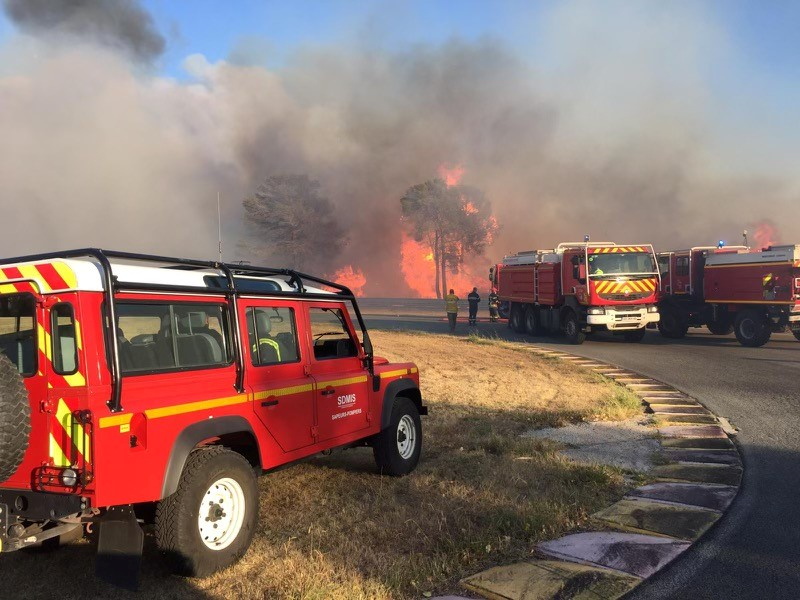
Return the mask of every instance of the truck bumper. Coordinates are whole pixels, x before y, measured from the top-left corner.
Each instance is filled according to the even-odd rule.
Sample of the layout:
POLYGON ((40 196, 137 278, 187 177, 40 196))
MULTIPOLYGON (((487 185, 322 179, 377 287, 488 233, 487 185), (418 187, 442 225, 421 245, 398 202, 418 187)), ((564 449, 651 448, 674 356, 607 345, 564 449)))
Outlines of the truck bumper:
POLYGON ((604 326, 611 331, 622 331, 639 329, 658 322, 660 318, 659 313, 655 312, 648 312, 646 307, 636 308, 606 308, 605 314, 597 315, 587 315, 587 324, 591 326, 604 326))

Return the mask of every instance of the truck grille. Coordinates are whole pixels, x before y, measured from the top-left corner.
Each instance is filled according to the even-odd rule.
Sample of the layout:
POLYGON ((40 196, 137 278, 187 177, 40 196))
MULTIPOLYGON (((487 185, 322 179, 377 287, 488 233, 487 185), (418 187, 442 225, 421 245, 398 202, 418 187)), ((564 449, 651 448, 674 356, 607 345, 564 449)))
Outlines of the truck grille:
POLYGON ((652 295, 652 292, 633 292, 627 295, 623 294, 598 294, 601 298, 606 300, 621 301, 625 301, 640 300, 648 297, 652 295))

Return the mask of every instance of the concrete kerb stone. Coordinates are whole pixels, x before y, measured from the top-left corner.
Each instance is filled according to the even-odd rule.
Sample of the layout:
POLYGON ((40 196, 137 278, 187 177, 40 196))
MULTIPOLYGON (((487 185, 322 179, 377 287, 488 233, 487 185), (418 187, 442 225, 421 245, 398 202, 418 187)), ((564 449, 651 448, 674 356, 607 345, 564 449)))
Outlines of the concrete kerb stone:
POLYGON ((621 530, 578 533, 541 543, 535 548, 540 554, 557 560, 536 560, 490 569, 461 581, 464 587, 491 600, 600 599, 616 599, 626 594, 642 580, 659 570, 686 549, 718 520, 736 496, 742 475, 741 461, 725 430, 717 424, 716 416, 691 397, 665 384, 630 371, 574 355, 535 348, 530 349, 550 358, 558 358, 600 374, 633 391, 663 425, 658 428, 662 457, 674 462, 656 467, 651 471, 660 481, 634 488, 622 500, 592 516, 593 522, 621 530))

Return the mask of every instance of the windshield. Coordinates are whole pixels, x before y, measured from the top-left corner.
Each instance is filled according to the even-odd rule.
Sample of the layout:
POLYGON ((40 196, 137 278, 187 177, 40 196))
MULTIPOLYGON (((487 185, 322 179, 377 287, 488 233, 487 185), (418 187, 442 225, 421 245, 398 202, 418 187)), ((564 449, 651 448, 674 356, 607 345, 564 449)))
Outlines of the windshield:
POLYGON ((612 253, 590 254, 588 258, 589 264, 589 276, 595 276, 629 274, 651 274, 656 272, 655 262, 651 253, 643 252, 630 252, 628 253, 612 253))
POLYGON ((29 294, 22 294, 18 295, 0 295, 0 352, 6 355, 16 366, 19 372, 25 375, 32 375, 36 369, 35 320, 35 304, 33 296, 29 294))

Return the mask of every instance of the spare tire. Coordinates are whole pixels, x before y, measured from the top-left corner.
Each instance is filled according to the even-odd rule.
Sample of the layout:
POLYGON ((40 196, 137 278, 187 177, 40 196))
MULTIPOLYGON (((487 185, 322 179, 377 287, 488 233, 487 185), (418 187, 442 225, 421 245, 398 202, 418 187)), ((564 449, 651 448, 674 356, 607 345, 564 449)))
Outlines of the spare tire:
POLYGON ((14 474, 21 464, 27 449, 31 425, 30 418, 30 407, 27 390, 22 377, 15 366, 7 356, 0 351, 0 483, 4 482, 14 474))

